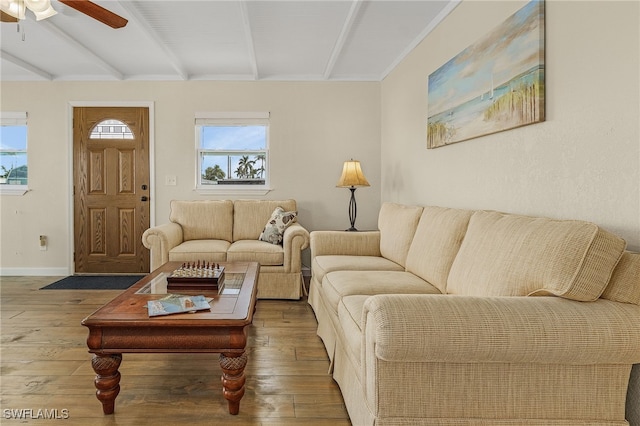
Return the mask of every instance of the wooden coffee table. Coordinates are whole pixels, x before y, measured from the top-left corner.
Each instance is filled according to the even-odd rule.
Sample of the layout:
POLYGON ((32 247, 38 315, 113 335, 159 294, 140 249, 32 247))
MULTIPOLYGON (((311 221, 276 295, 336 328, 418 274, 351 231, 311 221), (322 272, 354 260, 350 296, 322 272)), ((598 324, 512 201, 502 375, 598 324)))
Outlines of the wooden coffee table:
POLYGON ((81 324, 89 328, 87 342, 89 353, 93 353, 92 366, 96 374, 95 384, 97 399, 102 403, 104 414, 113 414, 115 407, 115 400, 120 390, 120 374, 118 370, 124 353, 159 353, 176 352, 199 353, 220 353, 220 365, 222 369, 223 396, 228 400, 229 414, 238 414, 240 401, 244 394, 247 334, 246 327, 252 323, 256 300, 259 264, 255 262, 241 262, 221 263, 225 268, 225 286, 222 293, 201 291, 179 291, 185 294, 201 294, 215 299, 210 303, 212 310, 193 313, 177 314, 149 318, 146 307, 148 301, 166 296, 166 276, 180 266, 183 262, 168 262, 141 280, 110 302, 83 320, 81 324))

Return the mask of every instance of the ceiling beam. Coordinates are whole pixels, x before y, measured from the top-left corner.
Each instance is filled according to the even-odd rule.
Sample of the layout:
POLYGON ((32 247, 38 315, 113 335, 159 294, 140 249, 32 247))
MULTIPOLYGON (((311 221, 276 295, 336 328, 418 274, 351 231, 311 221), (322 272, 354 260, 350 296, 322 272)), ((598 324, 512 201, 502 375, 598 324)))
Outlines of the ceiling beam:
POLYGON ((7 61, 12 63, 26 70, 42 77, 47 80, 53 80, 53 75, 33 65, 2 50, 0 50, 0 58, 7 61))
POLYGON ((165 55, 170 65, 176 72, 182 80, 189 80, 189 75, 181 62, 162 40, 154 29, 150 26, 148 22, 131 3, 130 1, 121 1, 117 2, 127 11, 129 20, 136 26, 138 26, 149 40, 159 48, 165 55))
POLYGON ((334 67, 343 50, 345 44, 352 30, 356 18, 363 3, 361 0, 357 0, 352 2, 350 9, 344 23, 340 34, 332 51, 324 71, 323 76, 325 80, 329 79, 333 72, 334 67))
POLYGON ((89 57, 97 64, 118 80, 123 80, 124 76, 122 72, 114 67, 99 56, 92 50, 87 47, 65 32, 48 20, 41 20, 37 24, 57 37, 83 54, 89 57))
POLYGON ((249 18, 247 2, 243 0, 240 3, 241 12, 243 23, 245 37, 247 44, 249 61, 254 80, 258 80, 260 78, 258 70, 252 31, 250 22, 249 18))

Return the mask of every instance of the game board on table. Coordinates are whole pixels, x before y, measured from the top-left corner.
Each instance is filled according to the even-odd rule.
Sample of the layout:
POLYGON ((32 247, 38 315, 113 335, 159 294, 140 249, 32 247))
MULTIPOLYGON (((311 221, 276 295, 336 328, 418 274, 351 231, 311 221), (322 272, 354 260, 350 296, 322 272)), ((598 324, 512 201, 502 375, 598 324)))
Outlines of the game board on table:
POLYGON ((178 268, 173 271, 167 278, 167 291, 180 290, 221 290, 224 284, 224 267, 216 263, 198 261, 196 262, 188 262, 184 263, 178 268))

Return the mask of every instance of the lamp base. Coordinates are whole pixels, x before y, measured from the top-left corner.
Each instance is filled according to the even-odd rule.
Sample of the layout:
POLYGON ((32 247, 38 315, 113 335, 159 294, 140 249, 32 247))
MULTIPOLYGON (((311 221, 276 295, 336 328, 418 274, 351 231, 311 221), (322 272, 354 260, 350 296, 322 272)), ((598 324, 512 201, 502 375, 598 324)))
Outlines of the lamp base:
POLYGON ((349 227, 351 228, 344 230, 347 231, 351 231, 349 232, 358 231, 355 227, 354 227, 349 227))
POLYGON ((357 212, 357 207, 355 197, 355 193, 356 187, 352 186, 349 188, 351 192, 349 207, 350 228, 345 231, 357 231, 356 227, 355 229, 355 224, 357 212))

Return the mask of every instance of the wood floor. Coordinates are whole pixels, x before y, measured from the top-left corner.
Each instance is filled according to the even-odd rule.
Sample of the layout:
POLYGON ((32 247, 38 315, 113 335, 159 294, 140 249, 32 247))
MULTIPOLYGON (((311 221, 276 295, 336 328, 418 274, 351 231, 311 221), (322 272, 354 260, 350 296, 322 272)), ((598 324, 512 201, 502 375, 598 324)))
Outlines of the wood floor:
POLYGON ((91 356, 86 349, 87 329, 79 324, 82 319, 120 293, 112 290, 38 290, 56 279, 43 277, 0 277, 1 342, 0 353, 1 370, 0 421, 1 425, 50 423, 36 418, 40 409, 40 416, 69 417, 56 423, 67 425, 138 425, 152 423, 167 425, 351 425, 338 386, 327 373, 329 365, 325 350, 315 332, 316 324, 314 315, 306 300, 296 301, 260 300, 249 335, 246 392, 241 402, 239 416, 230 416, 221 392, 220 373, 217 354, 124 354, 120 370, 122 376, 120 393, 116 400, 115 415, 102 415, 101 403, 95 398, 94 373, 90 365, 91 356), (28 421, 12 418, 21 411, 28 421))

